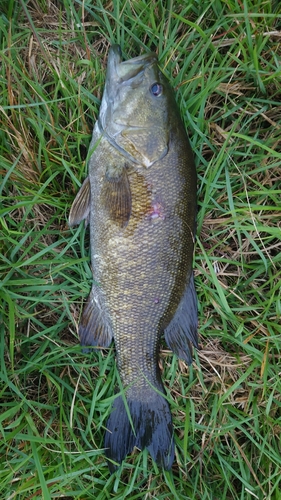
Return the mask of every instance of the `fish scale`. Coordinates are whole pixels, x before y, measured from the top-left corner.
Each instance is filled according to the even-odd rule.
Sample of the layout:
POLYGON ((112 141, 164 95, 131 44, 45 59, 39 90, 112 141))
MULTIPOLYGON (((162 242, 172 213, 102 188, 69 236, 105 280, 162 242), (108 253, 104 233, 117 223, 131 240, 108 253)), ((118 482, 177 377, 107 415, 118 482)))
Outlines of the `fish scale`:
POLYGON ((191 362, 191 344, 197 345, 197 305, 192 270, 196 209, 196 174, 191 149, 168 82, 159 70, 156 55, 151 53, 122 63, 119 46, 113 46, 110 50, 105 88, 99 118, 94 128, 90 150, 89 173, 73 203, 69 218, 70 226, 89 219, 93 276, 95 281, 83 311, 79 328, 80 343, 85 346, 106 347, 115 341, 117 365, 122 385, 121 394, 116 396, 107 425, 105 448, 110 470, 114 471, 116 467, 135 446, 142 449, 147 447, 154 460, 166 469, 170 469, 174 459, 174 446, 171 414, 161 379, 158 360, 160 336, 164 332, 166 342, 175 353, 189 363, 191 362))

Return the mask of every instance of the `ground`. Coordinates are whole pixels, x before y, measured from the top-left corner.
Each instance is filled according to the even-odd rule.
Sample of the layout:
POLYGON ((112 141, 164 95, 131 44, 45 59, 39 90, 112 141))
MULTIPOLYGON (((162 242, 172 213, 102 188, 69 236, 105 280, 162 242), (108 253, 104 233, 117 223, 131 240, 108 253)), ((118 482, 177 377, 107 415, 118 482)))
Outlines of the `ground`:
POLYGON ((69 499, 174 499, 226 500, 281 499, 281 392, 280 369, 281 298, 280 294, 281 200, 281 78, 280 74, 281 38, 281 8, 278 1, 261 0, 143 1, 126 0, 87 2, 39 0, 3 1, 0 8, 1 71, 0 184, 1 207, 0 262, 1 395, 0 432, 0 490, 2 498, 19 500, 64 498, 69 499), (156 51, 162 68, 174 88, 181 115, 188 131, 198 171, 198 218, 194 262, 195 280, 198 297, 200 349, 194 352, 194 362, 191 368, 171 354, 163 342, 161 346, 161 369, 173 416, 176 446, 176 459, 171 472, 161 471, 146 453, 135 450, 117 473, 110 476, 103 452, 105 425, 118 381, 113 348, 97 353, 83 353, 79 347, 77 324, 92 281, 89 257, 89 233, 84 224, 71 230, 66 222, 70 206, 87 172, 87 152, 103 89, 108 47, 119 42, 126 59, 148 50, 156 51))

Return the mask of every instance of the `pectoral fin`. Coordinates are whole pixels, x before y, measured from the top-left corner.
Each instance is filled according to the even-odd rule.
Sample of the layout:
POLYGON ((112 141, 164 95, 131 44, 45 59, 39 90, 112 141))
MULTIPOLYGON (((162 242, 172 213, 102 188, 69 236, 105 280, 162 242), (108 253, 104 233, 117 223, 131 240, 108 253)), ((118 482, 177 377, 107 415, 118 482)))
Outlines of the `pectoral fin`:
POLYGON ((103 199, 109 213, 111 219, 122 228, 126 227, 129 221, 131 213, 132 202, 130 186, 128 176, 124 166, 120 169, 107 168, 103 189, 103 199))
POLYGON ((168 345, 179 358, 183 359, 190 365, 192 361, 192 347, 191 343, 196 347, 198 347, 198 336, 197 329, 198 325, 197 310, 197 301, 194 283, 193 274, 191 274, 190 279, 173 319, 165 330, 165 339, 168 345))
POLYGON ((82 346, 107 347, 110 345, 113 337, 112 330, 101 302, 99 295, 95 289, 95 285, 94 285, 89 295, 86 303, 84 307, 79 326, 79 333, 80 341, 82 346))
POLYGON ((69 225, 71 226, 79 224, 82 220, 86 219, 87 222, 90 210, 90 197, 91 199, 90 185, 89 176, 84 181, 74 200, 70 210, 69 219, 69 225))

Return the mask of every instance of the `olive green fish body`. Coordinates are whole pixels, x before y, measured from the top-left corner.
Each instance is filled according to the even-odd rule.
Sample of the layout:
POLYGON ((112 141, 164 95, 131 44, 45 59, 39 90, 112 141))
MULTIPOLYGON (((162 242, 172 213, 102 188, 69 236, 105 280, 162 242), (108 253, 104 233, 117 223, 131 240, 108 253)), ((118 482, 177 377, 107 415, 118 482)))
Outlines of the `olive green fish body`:
POLYGON ((159 337, 164 330, 167 343, 175 353, 190 363, 191 359, 190 342, 197 346, 197 311, 192 269, 196 208, 196 174, 190 146, 167 80, 158 69, 156 57, 153 53, 121 63, 119 48, 114 45, 109 56, 107 79, 99 119, 95 126, 90 148, 93 152, 89 164, 89 174, 73 204, 70 215, 70 225, 74 224, 85 218, 90 220, 92 269, 95 282, 84 309, 79 330, 82 345, 108 346, 113 337, 116 345, 117 365, 126 396, 127 409, 122 396, 116 397, 107 426, 105 445, 109 459, 119 463, 134 446, 147 447, 155 460, 169 470, 174 457, 173 432, 169 407, 164 397, 158 362, 159 337))

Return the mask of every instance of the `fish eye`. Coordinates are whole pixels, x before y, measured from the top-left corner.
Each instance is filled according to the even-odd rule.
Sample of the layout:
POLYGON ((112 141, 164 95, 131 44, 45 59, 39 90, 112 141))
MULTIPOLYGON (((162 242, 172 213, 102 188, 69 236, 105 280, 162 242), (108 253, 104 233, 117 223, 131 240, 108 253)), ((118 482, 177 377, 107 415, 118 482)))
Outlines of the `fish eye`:
POLYGON ((163 86, 160 83, 156 82, 151 85, 150 90, 153 95, 157 97, 161 95, 163 90, 163 86))

